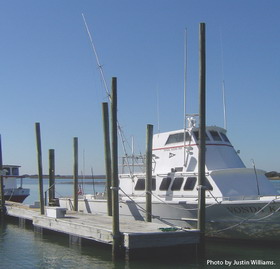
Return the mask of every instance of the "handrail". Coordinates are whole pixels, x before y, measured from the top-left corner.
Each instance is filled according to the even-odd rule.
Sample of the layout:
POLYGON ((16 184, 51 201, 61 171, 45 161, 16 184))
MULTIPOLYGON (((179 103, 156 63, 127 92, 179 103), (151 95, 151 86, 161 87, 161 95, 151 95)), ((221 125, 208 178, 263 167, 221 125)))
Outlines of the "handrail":
POLYGON ((45 206, 49 205, 48 204, 47 202, 48 198, 47 200, 47 194, 52 187, 55 186, 55 183, 54 183, 44 192, 45 196, 45 206))

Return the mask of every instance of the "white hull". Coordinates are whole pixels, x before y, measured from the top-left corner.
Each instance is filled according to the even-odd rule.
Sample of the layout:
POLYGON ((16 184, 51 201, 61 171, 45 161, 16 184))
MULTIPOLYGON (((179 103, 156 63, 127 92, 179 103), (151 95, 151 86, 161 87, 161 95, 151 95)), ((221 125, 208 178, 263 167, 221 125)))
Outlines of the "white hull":
MULTIPOLYGON (((268 198, 267 200, 225 201, 218 203, 214 201, 206 204, 206 233, 208 237, 239 239, 262 240, 280 240, 280 211, 280 200, 275 201, 268 198)), ((191 202, 169 203, 153 202, 152 208, 153 222, 156 222, 184 228, 196 228, 197 222, 197 202, 191 202)), ((141 208, 145 208, 145 203, 140 201, 136 204, 130 200, 120 202, 120 216, 130 216, 137 220, 144 220, 145 216, 145 211, 141 208)), ((106 200, 102 199, 79 199, 79 211, 96 214, 106 214, 107 210, 106 200)), ((60 198, 60 206, 70 210, 73 209, 73 200, 66 198, 60 198)))

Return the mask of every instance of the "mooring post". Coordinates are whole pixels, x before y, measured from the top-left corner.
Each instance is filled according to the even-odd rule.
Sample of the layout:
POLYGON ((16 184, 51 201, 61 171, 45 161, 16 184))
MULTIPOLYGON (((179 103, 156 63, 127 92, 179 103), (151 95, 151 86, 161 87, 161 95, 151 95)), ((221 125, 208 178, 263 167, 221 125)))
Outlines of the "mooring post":
POLYGON ((4 189, 4 181, 3 174, 4 176, 3 165, 2 153, 2 149, 1 134, 0 137, 0 192, 1 206, 0 210, 1 212, 1 216, 4 216, 5 212, 5 206, 4 189))
POLYGON ((37 151, 38 169, 38 173, 39 189, 40 207, 40 212, 43 216, 44 212, 44 201, 43 184, 43 180, 42 161, 42 155, 41 144, 41 140, 40 123, 38 122, 36 123, 35 124, 36 135, 37 147, 37 151))
POLYGON ((74 156, 74 165, 73 169, 74 177, 73 175, 74 183, 74 211, 78 211, 78 138, 76 137, 75 136, 73 140, 74 156))
POLYGON ((145 181, 146 201, 146 221, 151 223, 152 219, 152 171, 152 149, 153 129, 153 125, 148 124, 147 126, 146 139, 146 177, 145 181))
POLYGON ((206 122, 206 68, 205 45, 205 23, 200 23, 200 33, 199 40, 200 45, 199 52, 200 58, 199 65, 200 63, 199 70, 199 82, 200 86, 199 93, 200 98, 199 113, 200 122, 199 129, 199 154, 198 159, 199 164, 198 169, 198 190, 199 194, 198 215, 198 228, 200 231, 200 253, 201 257, 204 257, 205 251, 205 144, 206 122))
POLYGON ((112 216, 112 197, 111 188, 112 184, 111 180, 112 176, 111 161, 111 156, 110 139, 109 122, 108 103, 102 103, 103 126, 104 140, 104 147, 105 159, 106 175, 106 179, 107 199, 107 212, 108 216, 112 216))
POLYGON ((55 150, 53 149, 49 149, 49 205, 52 205, 54 203, 55 195, 55 150))
POLYGON ((112 143, 112 188, 111 186, 112 192, 112 222, 113 238, 112 255, 113 259, 117 259, 121 258, 123 254, 122 249, 123 242, 122 241, 122 236, 119 229, 119 188, 118 165, 118 142, 117 127, 118 129, 117 122, 117 78, 113 76, 112 81, 111 104, 111 123, 112 131, 111 129, 112 143))

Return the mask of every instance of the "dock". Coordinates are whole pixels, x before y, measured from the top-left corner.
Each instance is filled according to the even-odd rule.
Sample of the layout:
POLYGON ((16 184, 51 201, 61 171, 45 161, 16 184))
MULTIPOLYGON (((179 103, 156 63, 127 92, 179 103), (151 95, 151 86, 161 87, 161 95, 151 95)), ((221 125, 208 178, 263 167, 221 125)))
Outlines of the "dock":
MULTIPOLYGON (((49 230, 61 233, 68 234, 70 239, 74 237, 76 242, 81 242, 81 239, 91 240, 109 245, 113 245, 112 221, 112 217, 96 214, 91 214, 65 210, 66 214, 62 217, 54 217, 47 216, 47 212, 43 215, 40 214, 40 209, 36 208, 30 208, 30 206, 17 203, 6 202, 7 215, 13 217, 17 218, 21 221, 30 220, 34 227, 34 230, 44 232, 44 230, 49 230)), ((199 242, 199 230, 177 230, 169 226, 156 223, 132 220, 132 218, 120 217, 120 229, 123 239, 123 248, 126 255, 135 254, 144 250, 148 250, 151 255, 153 250, 181 248, 185 247, 195 249, 199 242)))

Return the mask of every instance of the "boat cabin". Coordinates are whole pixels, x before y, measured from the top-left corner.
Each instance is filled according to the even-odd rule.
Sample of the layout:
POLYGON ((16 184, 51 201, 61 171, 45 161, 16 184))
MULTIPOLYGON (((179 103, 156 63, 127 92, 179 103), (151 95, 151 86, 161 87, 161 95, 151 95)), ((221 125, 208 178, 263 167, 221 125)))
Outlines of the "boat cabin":
POLYGON ((19 170, 20 166, 12 165, 3 165, 3 168, 5 176, 19 176, 19 170))
POLYGON ((17 178, 19 178, 19 170, 20 166, 14 165, 3 165, 3 170, 4 186, 5 189, 13 189, 17 188, 17 178))
MULTIPOLYGON (((156 134, 153 137, 153 168, 152 191, 160 197, 165 197, 166 199, 186 197, 197 197, 198 173, 198 168, 199 134, 198 128, 194 127, 188 129, 156 134)), ((275 195, 275 191, 264 175, 264 171, 246 168, 244 164, 228 138, 225 129, 215 126, 206 127, 206 165, 205 169, 206 173, 205 184, 207 191, 205 196, 212 197, 223 197, 223 199, 239 199, 242 195, 242 199, 257 197, 261 195, 275 195)), ((145 173, 124 174, 120 175, 120 187, 127 193, 138 196, 142 196, 145 192, 145 173)))

